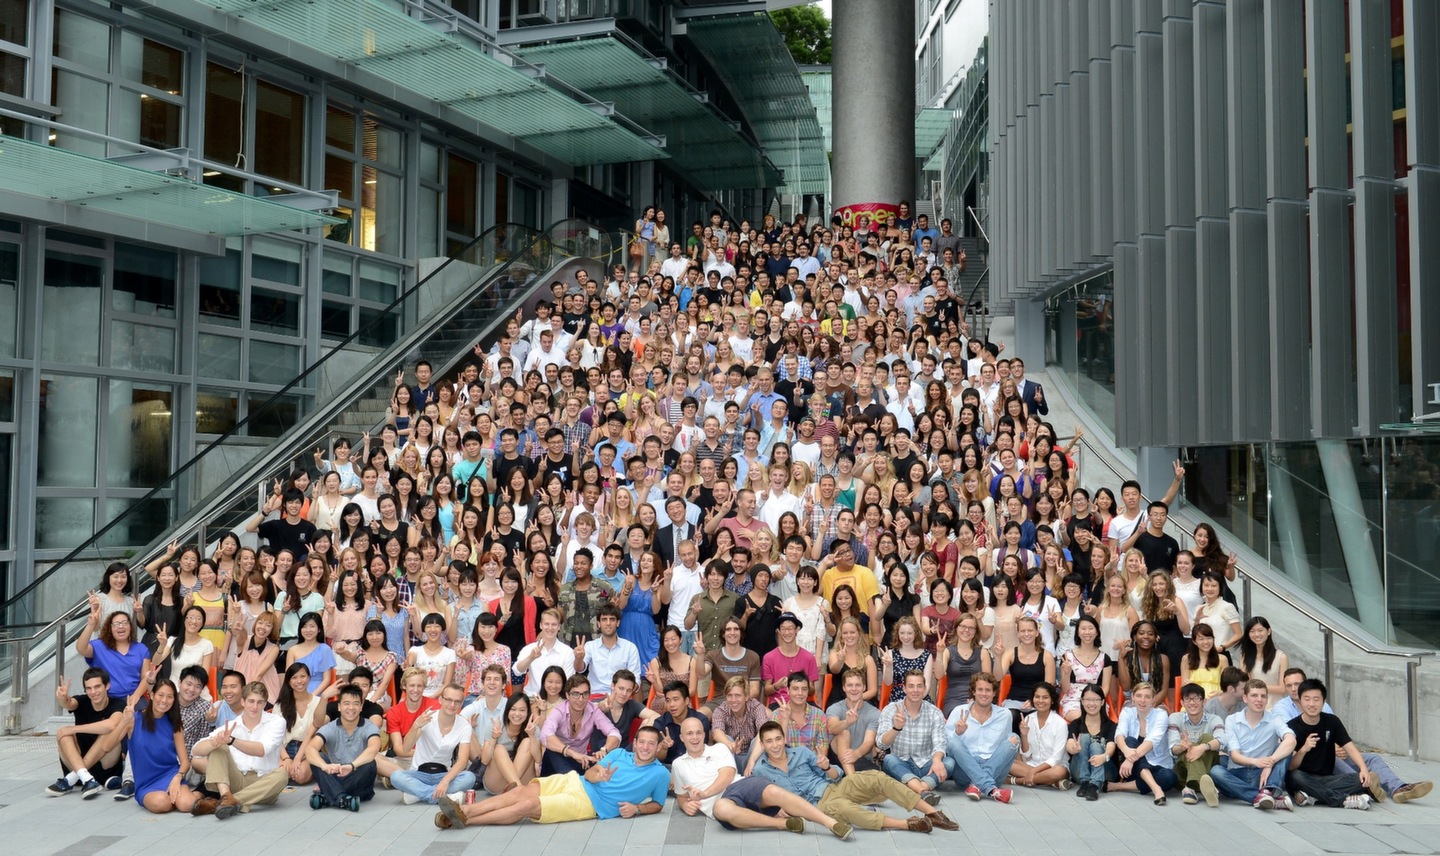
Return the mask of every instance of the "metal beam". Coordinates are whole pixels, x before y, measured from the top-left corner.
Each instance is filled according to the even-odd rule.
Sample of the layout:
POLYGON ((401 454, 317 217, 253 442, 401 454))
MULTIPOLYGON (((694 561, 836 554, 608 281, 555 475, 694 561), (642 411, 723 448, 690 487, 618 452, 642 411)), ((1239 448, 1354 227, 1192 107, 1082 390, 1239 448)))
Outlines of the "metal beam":
POLYGON ((596 18, 592 19, 554 24, 521 27, 502 30, 496 35, 496 43, 503 47, 514 47, 554 41, 564 41, 610 35, 618 28, 615 18, 596 18))

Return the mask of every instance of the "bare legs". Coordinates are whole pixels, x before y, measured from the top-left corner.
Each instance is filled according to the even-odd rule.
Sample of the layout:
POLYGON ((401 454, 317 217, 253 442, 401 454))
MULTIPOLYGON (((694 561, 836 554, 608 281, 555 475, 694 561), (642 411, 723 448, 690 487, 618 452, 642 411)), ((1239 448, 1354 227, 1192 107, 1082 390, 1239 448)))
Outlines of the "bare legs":
POLYGON ((535 778, 536 763, 531 750, 538 745, 535 740, 525 739, 517 747, 514 760, 504 748, 496 746, 491 763, 487 766, 483 781, 483 786, 493 794, 500 794, 510 786, 519 786, 527 784, 535 778))
POLYGON ((1048 786, 1054 785, 1068 778, 1068 770, 1060 766, 1032 766, 1021 761, 1017 760, 1012 763, 1009 774, 1014 784, 1027 787, 1048 786))
POLYGON ((511 825, 527 819, 537 822, 540 818, 540 786, 538 782, 532 781, 507 793, 491 797, 475 804, 458 806, 467 826, 476 825, 511 825))

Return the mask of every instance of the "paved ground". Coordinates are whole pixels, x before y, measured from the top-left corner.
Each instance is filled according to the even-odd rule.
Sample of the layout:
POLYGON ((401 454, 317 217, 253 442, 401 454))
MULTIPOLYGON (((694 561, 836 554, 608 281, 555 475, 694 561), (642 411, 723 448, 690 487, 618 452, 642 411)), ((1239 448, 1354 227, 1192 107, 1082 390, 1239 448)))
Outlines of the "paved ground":
MULTIPOLYGON (((57 775, 49 738, 0 738, 0 827, 7 831, 0 852, 42 856, 171 852, 197 856, 214 853, 321 856, 333 853, 361 854, 403 852, 412 856, 459 856, 463 853, 514 854, 622 853, 626 856, 708 856, 744 854, 862 854, 953 852, 1090 854, 1266 852, 1272 854, 1337 853, 1353 854, 1434 853, 1440 850, 1440 791, 1423 802, 1400 805, 1388 802, 1364 812, 1309 807, 1293 814, 1261 812, 1232 803, 1216 809, 1184 806, 1175 797, 1162 809, 1135 795, 1103 796, 1096 804, 1079 801, 1072 792, 1021 791, 1012 805, 967 802, 956 790, 945 789, 942 805, 962 826, 961 832, 921 834, 858 831, 849 843, 812 830, 804 836, 768 831, 726 832, 713 822, 669 810, 642 819, 441 832, 432 825, 433 808, 401 805, 397 792, 383 791, 356 815, 333 809, 310 811, 300 788, 283 795, 279 805, 223 821, 179 815, 152 817, 132 802, 114 802, 109 793, 85 803, 76 794, 52 799, 42 789, 57 775)), ((1440 764, 1393 760, 1393 767, 1409 780, 1440 777, 1440 764)))

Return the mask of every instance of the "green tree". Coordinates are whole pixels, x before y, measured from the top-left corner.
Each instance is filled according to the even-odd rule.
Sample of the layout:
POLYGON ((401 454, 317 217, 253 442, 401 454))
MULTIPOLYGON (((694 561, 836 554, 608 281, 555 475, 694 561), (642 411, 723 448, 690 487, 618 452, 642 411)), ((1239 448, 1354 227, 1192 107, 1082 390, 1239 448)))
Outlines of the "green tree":
POLYGON ((790 53, 797 64, 806 65, 826 65, 831 62, 832 44, 831 23, 819 6, 806 4, 777 10, 770 13, 773 22, 784 38, 790 53))

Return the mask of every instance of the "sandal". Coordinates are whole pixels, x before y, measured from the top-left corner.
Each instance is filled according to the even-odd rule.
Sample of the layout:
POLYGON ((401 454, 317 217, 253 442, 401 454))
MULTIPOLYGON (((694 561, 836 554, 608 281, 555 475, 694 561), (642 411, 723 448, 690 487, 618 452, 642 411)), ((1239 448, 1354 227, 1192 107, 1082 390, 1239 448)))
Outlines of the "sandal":
POLYGON ((1163 795, 1159 797, 1154 799, 1154 806, 1165 806, 1167 803, 1167 798, 1163 795))

